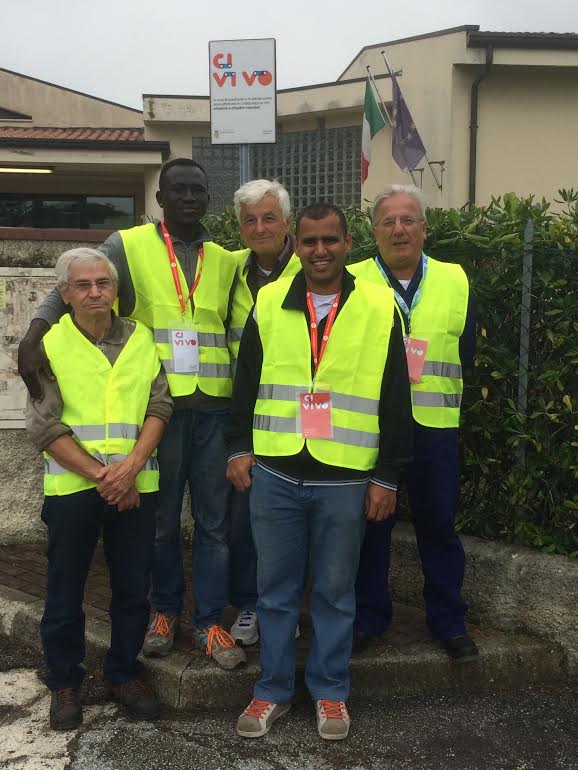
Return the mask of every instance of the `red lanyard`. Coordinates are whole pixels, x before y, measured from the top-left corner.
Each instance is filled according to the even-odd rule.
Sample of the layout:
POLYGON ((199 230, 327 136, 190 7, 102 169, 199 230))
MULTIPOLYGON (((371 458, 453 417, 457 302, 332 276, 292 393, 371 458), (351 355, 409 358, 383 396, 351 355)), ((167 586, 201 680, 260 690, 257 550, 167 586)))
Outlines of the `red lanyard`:
POLYGON ((198 253, 199 264, 196 276, 192 288, 185 300, 184 298, 178 269, 177 260, 172 241, 169 233, 163 221, 161 221, 160 225, 167 249, 170 266, 177 295, 183 316, 186 311, 186 304, 193 296, 202 275, 204 260, 204 248, 202 244, 199 248, 198 253))
POLYGON ((340 298, 341 291, 338 292, 332 304, 326 321, 325 330, 322 340, 321 349, 318 351, 318 327, 316 311, 311 292, 307 291, 306 298, 310 319, 310 326, 311 346, 314 365, 314 379, 316 375, 327 345, 328 340, 334 323, 340 298))

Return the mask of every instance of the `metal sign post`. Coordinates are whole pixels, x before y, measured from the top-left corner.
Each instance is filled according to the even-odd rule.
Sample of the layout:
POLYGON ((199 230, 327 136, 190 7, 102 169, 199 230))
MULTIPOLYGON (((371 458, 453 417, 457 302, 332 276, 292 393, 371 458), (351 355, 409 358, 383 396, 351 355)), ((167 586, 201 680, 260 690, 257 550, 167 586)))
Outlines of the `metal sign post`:
POLYGON ((239 178, 240 186, 251 180, 252 173, 251 172, 251 146, 248 144, 241 144, 239 147, 239 172, 240 170, 239 178))

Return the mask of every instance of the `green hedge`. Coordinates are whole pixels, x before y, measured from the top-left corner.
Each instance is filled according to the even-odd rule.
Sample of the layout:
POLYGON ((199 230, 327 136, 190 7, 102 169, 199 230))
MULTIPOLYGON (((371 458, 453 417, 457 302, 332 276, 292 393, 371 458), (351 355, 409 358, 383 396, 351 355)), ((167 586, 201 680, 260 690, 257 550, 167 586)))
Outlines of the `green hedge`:
MULTIPOLYGON (((466 381, 462 415, 463 468, 462 497, 458 522, 459 530, 487 538, 498 538, 552 552, 578 556, 578 526, 576 393, 578 354, 578 192, 561 190, 555 213, 546 201, 537 202, 532 198, 520 199, 511 193, 492 200, 489 206, 463 210, 428 209, 428 253, 437 258, 462 264, 468 276, 478 305, 479 331, 474 371, 466 381), (532 296, 529 356, 527 415, 521 415, 517 409, 523 232, 529 218, 534 222, 532 296), (525 447, 525 465, 519 463, 520 445, 525 447)), ((367 212, 352 208, 346 212, 353 237, 352 262, 374 255, 375 248, 367 212)), ((207 223, 216 241, 229 248, 240 248, 237 222, 232 209, 209 217, 207 223)))

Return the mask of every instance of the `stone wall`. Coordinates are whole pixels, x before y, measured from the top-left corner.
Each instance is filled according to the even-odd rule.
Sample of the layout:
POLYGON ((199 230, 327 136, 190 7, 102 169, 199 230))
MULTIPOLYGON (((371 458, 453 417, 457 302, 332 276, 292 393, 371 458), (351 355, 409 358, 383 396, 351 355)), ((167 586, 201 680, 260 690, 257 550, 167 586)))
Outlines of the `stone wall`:
MULTIPOLYGON (((578 676, 578 560, 558 555, 548 555, 527 548, 488 541, 465 535, 462 539, 466 553, 466 572, 463 594, 470 607, 470 617, 476 622, 509 631, 523 633, 548 640, 564 649, 568 671, 574 677, 578 676)), ((423 579, 412 526, 401 522, 395 529, 392 557, 391 581, 394 598, 403 603, 423 607, 422 592, 423 579)))
POLYGON ((97 244, 84 241, 36 240, 9 240, 0 238, 0 267, 50 268, 54 266, 58 257, 65 251, 82 246, 90 246, 94 248, 97 244))

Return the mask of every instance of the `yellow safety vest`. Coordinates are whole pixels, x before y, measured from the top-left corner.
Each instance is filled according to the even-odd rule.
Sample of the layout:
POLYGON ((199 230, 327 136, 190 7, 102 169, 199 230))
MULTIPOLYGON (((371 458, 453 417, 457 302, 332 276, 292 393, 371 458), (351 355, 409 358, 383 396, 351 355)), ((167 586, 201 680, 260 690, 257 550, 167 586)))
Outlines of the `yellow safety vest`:
POLYGON ((392 290, 386 292, 366 281, 358 280, 336 318, 313 387, 311 367, 311 348, 308 324, 304 312, 283 309, 282 305, 293 279, 282 278, 262 288, 258 295, 256 316, 263 349, 263 362, 253 424, 253 446, 255 454, 265 456, 286 456, 298 454, 306 443, 310 455, 324 464, 360 470, 372 470, 377 463, 379 444, 379 408, 382 380, 388 352, 395 304, 392 290), (333 437, 329 439, 303 439, 299 425, 299 392, 330 391, 331 396, 333 437))
MULTIPOLYGON (((86 452, 105 464, 123 460, 133 449, 144 421, 152 383, 160 370, 160 364, 150 330, 138 323, 112 367, 104 353, 88 340, 75 325, 70 315, 66 313, 57 324, 53 326, 43 339, 45 350, 58 384, 63 401, 61 421, 73 431, 73 437, 86 452)), ((96 487, 96 483, 64 468, 48 453, 44 452, 45 467, 44 482, 45 496, 66 495, 96 487)), ((144 469, 136 476, 135 484, 139 492, 153 492, 159 489, 159 472, 155 452, 147 462, 144 469)))
MULTIPOLYGON (((253 298, 247 283, 247 273, 245 266, 251 249, 244 249, 234 253, 237 260, 237 270, 236 283, 231 310, 228 337, 229 349, 231 356, 231 363, 234 370, 238 355, 239 345, 247 318, 254 304, 253 298)), ((301 269, 301 263, 299 257, 294 253, 281 273, 278 278, 295 276, 301 269)))
MULTIPOLYGON (((419 301, 411 312, 411 337, 427 340, 428 344, 422 377, 420 383, 411 383, 412 413, 416 422, 427 427, 442 428, 459 428, 460 410, 463 388, 462 370, 459 354, 459 340, 465 325, 469 293, 468 279, 460 265, 441 262, 428 256, 428 266, 419 301)), ((347 267, 355 275, 383 286, 387 284, 374 259, 368 259, 347 267)))
MULTIPOLYGON (((212 242, 204 242, 204 261, 201 278, 194 295, 194 313, 191 308, 191 302, 186 303, 185 314, 181 312, 165 244, 154 223, 118 232, 122 239, 135 292, 135 307, 131 317, 142 322, 153 331, 157 349, 168 379, 171 395, 182 396, 191 394, 198 388, 206 394, 217 397, 230 397, 232 390, 230 360, 225 329, 230 291, 236 271, 236 262, 231 253, 212 242), (190 374, 176 373, 171 340, 171 330, 197 330, 199 347, 199 372, 190 374)), ((187 294, 190 290, 177 259, 177 267, 183 291, 187 294)), ((197 275, 200 268, 200 259, 197 265, 197 275)))

